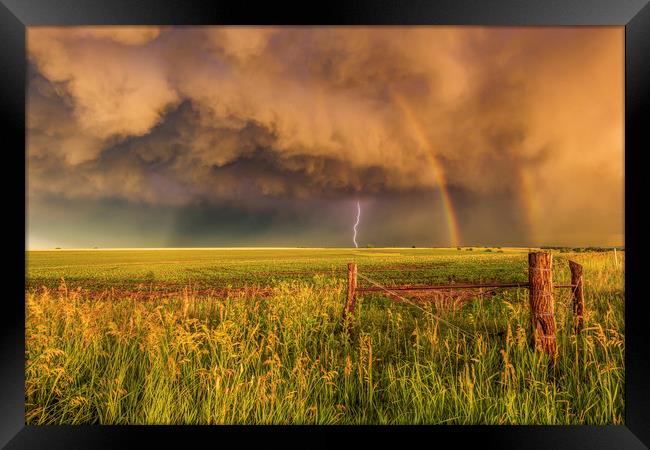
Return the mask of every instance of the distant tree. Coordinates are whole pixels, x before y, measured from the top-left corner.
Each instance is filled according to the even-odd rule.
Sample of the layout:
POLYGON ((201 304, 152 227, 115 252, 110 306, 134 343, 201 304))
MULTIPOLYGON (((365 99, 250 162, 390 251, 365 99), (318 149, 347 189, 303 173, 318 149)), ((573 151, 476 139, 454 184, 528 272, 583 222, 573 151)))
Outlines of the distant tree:
POLYGON ((492 249, 488 248, 484 251, 487 252, 492 252, 492 249))
POLYGON ((412 245, 412 248, 416 248, 416 246, 414 245, 412 245))
POLYGON ((458 245, 457 250, 461 250, 463 249, 459 246, 458 245))

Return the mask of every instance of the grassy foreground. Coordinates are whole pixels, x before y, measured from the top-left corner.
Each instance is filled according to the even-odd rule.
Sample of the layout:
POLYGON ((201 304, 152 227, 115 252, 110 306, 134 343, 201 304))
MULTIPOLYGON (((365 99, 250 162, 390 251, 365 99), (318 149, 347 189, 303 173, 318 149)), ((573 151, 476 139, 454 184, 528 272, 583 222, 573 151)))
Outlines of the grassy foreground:
MULTIPOLYGON (((327 269, 355 259, 360 272, 388 284, 390 274, 410 280, 444 281, 525 280, 526 251, 476 255, 463 251, 418 251, 359 251, 351 255, 314 250, 306 256, 311 263, 277 249, 273 256, 242 258, 252 274, 264 272, 271 291, 263 295, 236 270, 233 279, 215 276, 213 282, 244 287, 221 294, 205 292, 200 285, 210 280, 206 273, 218 273, 222 255, 205 256, 199 278, 188 276, 196 261, 171 265, 177 272, 156 272, 155 260, 145 266, 155 277, 143 288, 138 263, 124 265, 117 255, 94 274, 63 252, 52 252, 53 263, 46 255, 28 255, 28 285, 26 289, 26 414, 27 424, 211 424, 216 423, 279 424, 621 424, 624 412, 624 263, 615 264, 611 253, 561 254, 585 265, 586 329, 578 338, 571 333, 571 303, 569 290, 556 290, 559 358, 555 367, 528 347, 529 316, 526 289, 512 289, 454 306, 437 302, 422 309, 393 302, 380 295, 361 296, 350 336, 338 328, 345 295, 345 273, 327 269), (154 287, 173 279, 186 286, 157 295, 154 287), (149 289, 149 297, 138 296, 138 289, 149 289), (108 266, 118 267, 119 277, 108 266)), ((555 257, 555 282, 560 283, 570 279, 565 262, 555 257)), ((91 257, 105 261, 98 251, 91 257)))

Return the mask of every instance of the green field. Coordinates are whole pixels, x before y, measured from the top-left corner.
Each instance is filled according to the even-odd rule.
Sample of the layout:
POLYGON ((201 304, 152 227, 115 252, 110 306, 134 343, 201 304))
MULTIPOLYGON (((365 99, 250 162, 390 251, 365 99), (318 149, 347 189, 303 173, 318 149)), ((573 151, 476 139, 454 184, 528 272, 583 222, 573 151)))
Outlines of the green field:
POLYGON ((204 289, 214 287, 268 285, 279 281, 310 280, 314 275, 345 276, 348 262, 356 262, 361 270, 386 283, 431 283, 455 281, 499 280, 504 279, 526 280, 526 256, 528 249, 495 249, 473 248, 473 250, 439 249, 286 249, 144 250, 105 251, 99 250, 30 251, 27 255, 28 288, 33 289, 42 286, 57 287, 63 279, 74 286, 97 290, 108 288, 123 287, 134 290, 154 287, 158 290, 177 290, 189 285, 204 289))
POLYGON ((414 306, 394 302, 379 293, 360 295, 350 334, 341 329, 340 320, 346 292, 346 263, 358 263, 361 285, 369 285, 365 277, 383 285, 500 281, 527 282, 527 249, 298 249, 60 250, 27 252, 26 285, 26 415, 28 424, 255 423, 381 424, 404 423, 483 424, 622 424, 624 408, 624 252, 619 252, 617 265, 611 253, 554 253, 554 282, 569 283, 568 258, 585 265, 586 329, 577 337, 573 335, 570 290, 556 290, 559 359, 555 366, 528 346, 529 318, 527 291, 518 287, 455 302, 453 294, 414 306))

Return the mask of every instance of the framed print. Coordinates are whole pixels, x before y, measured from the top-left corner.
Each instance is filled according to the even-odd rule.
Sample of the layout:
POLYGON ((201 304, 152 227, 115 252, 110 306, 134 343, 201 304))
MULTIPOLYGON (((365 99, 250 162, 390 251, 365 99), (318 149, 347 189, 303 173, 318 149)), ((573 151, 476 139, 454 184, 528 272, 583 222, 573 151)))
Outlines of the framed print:
POLYGON ((415 434, 430 441, 514 448, 646 448, 650 442, 648 336, 642 290, 644 244, 642 150, 646 145, 650 7, 642 0, 616 5, 604 1, 551 3, 385 2, 331 3, 303 8, 215 2, 2 1, 2 88, 4 137, 9 137, 6 192, 23 216, 7 211, 6 223, 24 227, 24 289, 7 297, 3 331, 2 444, 9 448, 127 447, 137 436, 175 446, 193 439, 270 439, 290 431, 308 440, 323 432, 341 441, 351 432, 400 441, 415 434), (24 181, 24 198, 15 192, 24 181))

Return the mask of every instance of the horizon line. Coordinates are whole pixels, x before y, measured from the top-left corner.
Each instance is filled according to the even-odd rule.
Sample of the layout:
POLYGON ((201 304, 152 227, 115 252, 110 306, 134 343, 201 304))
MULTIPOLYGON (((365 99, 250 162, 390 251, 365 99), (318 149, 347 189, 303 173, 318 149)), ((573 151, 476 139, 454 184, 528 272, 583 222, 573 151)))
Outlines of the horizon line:
POLYGON ((115 251, 126 250, 269 250, 318 249, 339 249, 362 250, 385 249, 446 249, 469 248, 495 248, 518 249, 537 249, 576 248, 605 248, 620 249, 626 247, 623 245, 606 246, 598 245, 576 246, 549 245, 537 246, 526 246, 518 245, 514 246, 502 245, 463 245, 459 246, 423 246, 419 247, 415 246, 402 246, 360 247, 316 246, 234 246, 212 247, 74 247, 26 248, 25 251, 78 251, 111 250, 115 251))

